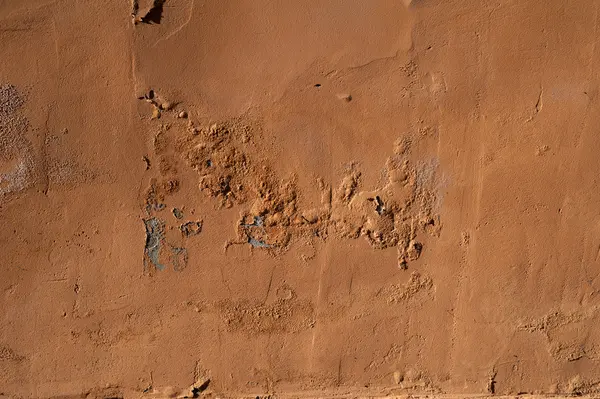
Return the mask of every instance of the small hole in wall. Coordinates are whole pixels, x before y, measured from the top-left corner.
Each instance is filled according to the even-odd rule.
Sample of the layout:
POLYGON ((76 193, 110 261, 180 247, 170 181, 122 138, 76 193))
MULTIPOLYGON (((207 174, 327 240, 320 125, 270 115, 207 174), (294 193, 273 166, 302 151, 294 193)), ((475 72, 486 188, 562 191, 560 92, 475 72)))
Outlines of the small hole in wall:
POLYGON ((313 86, 317 88, 321 87, 321 84, 320 83, 317 83, 313 86))

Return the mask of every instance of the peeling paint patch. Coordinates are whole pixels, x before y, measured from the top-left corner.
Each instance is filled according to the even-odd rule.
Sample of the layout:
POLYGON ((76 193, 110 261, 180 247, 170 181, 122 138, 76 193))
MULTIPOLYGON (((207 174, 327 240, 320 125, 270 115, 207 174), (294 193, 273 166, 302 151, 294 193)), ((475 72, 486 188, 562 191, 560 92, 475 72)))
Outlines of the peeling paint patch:
POLYGON ((176 246, 168 242, 165 236, 165 222, 155 217, 152 217, 148 219, 144 219, 144 223, 146 232, 146 239, 144 251, 144 272, 148 274, 155 270, 163 271, 172 266, 174 271, 181 271, 187 267, 188 261, 188 248, 176 246))
POLYGON ((164 10, 164 4, 167 0, 153 0, 149 8, 147 8, 140 16, 140 6, 138 0, 133 0, 132 5, 132 14, 134 25, 139 23, 150 24, 160 24, 162 19, 162 15, 164 10))
POLYGON ((261 241, 251 237, 249 237, 248 242, 248 243, 254 247, 265 248, 269 248, 272 246, 262 241, 261 241))
POLYGON ((189 222, 185 223, 180 226, 180 229, 184 237, 188 237, 193 236, 200 234, 202 230, 203 222, 201 221, 198 221, 194 222, 189 222))
POLYGON ((146 232, 146 239, 144 253, 144 268, 146 272, 149 272, 152 266, 161 271, 165 269, 164 265, 160 263, 160 256, 161 248, 164 242, 164 223, 158 218, 153 217, 148 219, 144 219, 144 223, 146 232))
POLYGON ((273 245, 268 244, 264 241, 253 237, 250 233, 251 229, 256 228, 260 228, 264 233, 264 220, 262 216, 253 216, 253 222, 249 223, 241 224, 241 226, 245 229, 248 241, 247 242, 252 246, 256 248, 271 248, 273 245))
POLYGON ((263 217, 259 216, 254 216, 253 221, 253 223, 248 224, 244 224, 241 226, 246 227, 262 227, 264 222, 263 221, 263 217))
POLYGON ((181 209, 177 208, 173 208, 172 212, 175 218, 178 219, 182 219, 184 216, 183 211, 181 209))

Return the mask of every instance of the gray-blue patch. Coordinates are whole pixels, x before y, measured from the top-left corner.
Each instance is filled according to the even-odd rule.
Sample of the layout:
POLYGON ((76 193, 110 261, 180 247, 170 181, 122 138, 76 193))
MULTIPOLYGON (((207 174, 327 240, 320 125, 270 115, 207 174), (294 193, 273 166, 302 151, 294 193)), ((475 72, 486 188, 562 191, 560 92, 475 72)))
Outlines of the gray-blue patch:
POLYGON ((244 227, 262 227, 263 225, 263 218, 260 216, 254 216, 253 223, 249 224, 243 224, 244 227))
POLYGON ((270 248, 272 246, 264 242, 251 237, 249 237, 248 242, 248 243, 254 247, 266 248, 270 248))
MULTIPOLYGON (((256 228, 262 228, 264 224, 263 216, 253 216, 253 222, 249 224, 242 224, 242 227, 249 229, 256 228)), ((247 232, 248 239, 248 243, 254 247, 263 248, 269 248, 273 246, 263 241, 253 238, 249 232, 247 232)))
POLYGON ((146 232, 146 239, 144 253, 145 254, 144 261, 144 265, 147 270, 149 267, 148 262, 151 262, 154 267, 161 271, 165 269, 165 266, 160 263, 159 259, 162 242, 164 239, 164 225, 162 221, 157 218, 153 217, 149 219, 144 219, 144 223, 146 232))

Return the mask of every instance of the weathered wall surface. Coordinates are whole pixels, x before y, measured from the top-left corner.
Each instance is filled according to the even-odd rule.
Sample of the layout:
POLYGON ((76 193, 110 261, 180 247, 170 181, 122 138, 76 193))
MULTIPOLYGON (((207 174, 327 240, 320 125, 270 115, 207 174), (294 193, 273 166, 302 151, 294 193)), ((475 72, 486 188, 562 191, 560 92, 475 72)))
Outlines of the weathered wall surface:
POLYGON ((600 380, 599 317, 600 230, 598 68, 598 0, 570 6, 560 1, 315 1, 293 2, 253 0, 217 1, 184 0, 117 2, 37 1, 0 1, 0 290, 0 394, 24 397, 78 396, 101 397, 266 394, 308 395, 320 391, 338 395, 430 393, 447 394, 596 393, 600 380))

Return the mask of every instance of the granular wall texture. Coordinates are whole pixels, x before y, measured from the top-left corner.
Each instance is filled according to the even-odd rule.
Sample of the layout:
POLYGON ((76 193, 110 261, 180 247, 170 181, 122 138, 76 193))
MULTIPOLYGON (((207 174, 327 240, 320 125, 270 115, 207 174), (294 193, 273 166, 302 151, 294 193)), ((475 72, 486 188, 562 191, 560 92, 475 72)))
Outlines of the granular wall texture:
POLYGON ((0 1, 0 310, 0 398, 127 399, 131 398, 490 397, 600 396, 600 200, 599 1, 372 0, 284 1, 260 0, 0 1))

